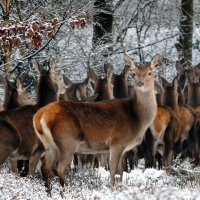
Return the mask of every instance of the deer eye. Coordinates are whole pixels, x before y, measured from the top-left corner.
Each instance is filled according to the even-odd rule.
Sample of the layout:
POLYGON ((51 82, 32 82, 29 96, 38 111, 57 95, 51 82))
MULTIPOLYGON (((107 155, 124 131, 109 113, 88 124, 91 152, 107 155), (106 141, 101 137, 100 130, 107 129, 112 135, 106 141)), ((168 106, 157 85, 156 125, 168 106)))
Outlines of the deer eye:
POLYGON ((133 78, 135 77, 135 73, 132 74, 133 78))
POLYGON ((151 76, 152 74, 152 72, 149 72, 148 75, 151 76))

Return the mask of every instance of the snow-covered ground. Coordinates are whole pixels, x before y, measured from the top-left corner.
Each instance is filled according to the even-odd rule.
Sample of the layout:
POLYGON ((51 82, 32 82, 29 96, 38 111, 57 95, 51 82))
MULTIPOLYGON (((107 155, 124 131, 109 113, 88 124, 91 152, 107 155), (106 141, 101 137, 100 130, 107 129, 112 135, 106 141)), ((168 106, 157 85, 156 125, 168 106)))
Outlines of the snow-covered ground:
MULTIPOLYGON (((167 173, 165 170, 147 169, 143 169, 143 165, 141 165, 137 168, 129 173, 124 173, 123 182, 122 184, 118 182, 114 188, 109 185, 109 172, 101 168, 97 169, 85 168, 79 169, 75 172, 70 172, 67 178, 69 185, 64 187, 64 192, 56 179, 53 184, 52 195, 50 198, 46 193, 43 181, 37 177, 32 180, 26 178, 21 178, 13 174, 8 172, 6 165, 2 166, 0 170, 0 200, 16 199, 18 200, 27 199, 34 200, 43 199, 41 200, 50 199, 86 199, 90 200, 97 199, 108 200, 117 199, 122 200, 131 199, 143 199, 154 200, 158 199, 163 200, 167 199, 178 200, 200 199, 200 168, 192 169, 190 164, 187 161, 177 167, 173 166, 167 173)), ((119 179, 116 176, 116 181, 119 179)))

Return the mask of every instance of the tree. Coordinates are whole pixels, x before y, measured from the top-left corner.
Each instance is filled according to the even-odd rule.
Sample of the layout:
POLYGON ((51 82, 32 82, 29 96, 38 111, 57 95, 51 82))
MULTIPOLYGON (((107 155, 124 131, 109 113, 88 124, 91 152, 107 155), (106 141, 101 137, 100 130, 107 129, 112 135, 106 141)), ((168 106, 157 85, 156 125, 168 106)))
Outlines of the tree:
POLYGON ((192 60, 192 48, 193 30, 193 0, 182 0, 181 3, 181 10, 180 27, 180 31, 179 44, 177 45, 177 49, 179 53, 179 57, 180 61, 183 66, 187 66, 191 64, 192 60))
POLYGON ((108 0, 95 0, 94 3, 95 12, 93 18, 93 23, 94 21, 93 28, 93 49, 99 48, 102 45, 106 45, 106 47, 102 53, 104 57, 108 57, 109 54, 112 53, 113 49, 112 45, 112 41, 113 21, 113 15, 112 0, 106 1, 108 0))

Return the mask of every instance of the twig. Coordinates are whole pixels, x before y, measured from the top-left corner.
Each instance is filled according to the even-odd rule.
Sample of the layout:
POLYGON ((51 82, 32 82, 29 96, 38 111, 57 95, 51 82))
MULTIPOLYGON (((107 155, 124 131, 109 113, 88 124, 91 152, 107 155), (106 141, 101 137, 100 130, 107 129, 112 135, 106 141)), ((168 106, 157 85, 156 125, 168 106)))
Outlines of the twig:
MULTIPOLYGON (((138 49, 145 48, 149 46, 151 46, 161 42, 169 39, 175 37, 179 35, 178 33, 172 36, 167 37, 155 42, 145 45, 136 47, 130 50, 125 51, 127 52, 130 52, 138 49)), ((121 53, 125 53, 121 51, 122 52, 119 51, 118 53, 117 51, 114 53, 120 54, 121 53)))

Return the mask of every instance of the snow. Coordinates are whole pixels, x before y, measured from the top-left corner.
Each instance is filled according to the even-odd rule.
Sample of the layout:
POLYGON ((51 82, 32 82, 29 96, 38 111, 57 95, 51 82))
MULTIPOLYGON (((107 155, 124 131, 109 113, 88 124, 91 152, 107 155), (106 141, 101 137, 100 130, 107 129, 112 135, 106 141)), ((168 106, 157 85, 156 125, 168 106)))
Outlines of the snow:
POLYGON ((8 167, 4 164, 0 170, 0 200, 17 199, 28 199, 32 200, 47 199, 82 199, 91 200, 95 199, 110 200, 118 199, 116 200, 133 200, 131 199, 143 200, 170 199, 177 200, 200 199, 200 195, 199 191, 200 185, 199 179, 200 173, 200 168, 192 169, 188 161, 185 161, 182 165, 174 166, 167 172, 166 170, 148 169, 144 169, 142 162, 140 162, 139 168, 134 169, 129 173, 123 173, 123 183, 118 182, 120 176, 116 176, 116 184, 113 188, 109 183, 110 173, 103 168, 93 169, 86 167, 80 168, 75 171, 71 170, 67 175, 66 178, 69 184, 63 189, 59 184, 57 179, 54 180, 52 190, 51 197, 47 195, 43 181, 38 176, 33 179, 23 178, 8 172, 8 167))

